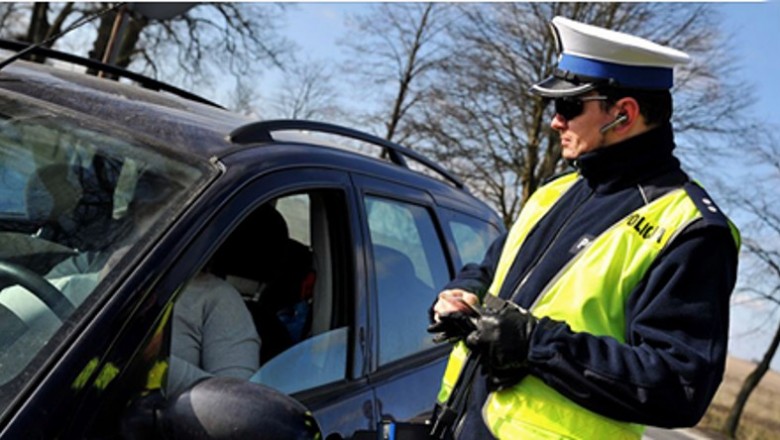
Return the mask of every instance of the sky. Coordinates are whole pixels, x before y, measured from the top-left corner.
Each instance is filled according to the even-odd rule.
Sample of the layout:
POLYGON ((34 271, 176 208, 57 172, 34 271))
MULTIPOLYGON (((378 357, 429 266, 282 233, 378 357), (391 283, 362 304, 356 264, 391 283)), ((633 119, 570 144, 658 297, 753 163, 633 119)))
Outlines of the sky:
MULTIPOLYGON (((724 15, 724 28, 733 34, 732 42, 743 66, 742 75, 746 82, 753 85, 756 99, 753 110, 761 121, 780 127, 780 110, 777 106, 777 101, 780 96, 780 84, 777 80, 780 69, 780 39, 777 32, 780 21, 780 2, 775 0, 767 3, 729 4, 718 5, 724 15)), ((761 329, 776 329, 778 325, 778 312, 768 319, 759 304, 740 303, 732 306, 730 351, 733 355, 750 360, 760 359, 769 343, 773 332, 761 331, 761 329)), ((780 371, 780 357, 776 354, 771 365, 774 370, 780 371)))
POLYGON ((754 110, 769 122, 780 125, 780 110, 776 104, 780 94, 780 83, 777 79, 777 75, 780 69, 780 38, 777 31, 780 26, 780 1, 774 0, 769 2, 759 3, 726 3, 717 6, 723 14, 725 29, 733 34, 733 43, 737 54, 741 59, 744 69, 742 73, 746 81, 754 85, 757 98, 756 106, 754 110))
MULTIPOLYGON (((730 3, 718 5, 723 15, 723 23, 725 30, 733 35, 734 55, 739 57, 738 63, 742 66, 741 75, 747 84, 752 84, 756 101, 752 110, 760 121, 780 128, 780 110, 777 105, 777 101, 780 96, 780 83, 777 78, 780 71, 780 39, 777 32, 780 25, 780 2, 776 1, 761 3, 730 3)), ((777 309, 770 317, 766 317, 765 306, 737 301, 731 308, 731 336, 729 349, 731 354, 749 360, 757 360, 761 358, 770 342, 775 330, 779 324, 777 309)), ((771 365, 774 370, 780 371, 780 357, 776 354, 771 365)))
MULTIPOLYGON (((722 14, 723 30, 732 36, 729 40, 737 63, 741 68, 738 74, 747 86, 752 88, 756 99, 751 111, 763 122, 780 128, 780 110, 777 105, 780 94, 780 35, 777 31, 780 27, 780 0, 768 2, 719 3, 715 6, 722 14)), ((311 59, 326 58, 337 59, 343 56, 337 42, 344 35, 346 28, 345 22, 346 14, 365 10, 366 3, 302 3, 293 5, 288 12, 282 32, 299 46, 300 54, 311 59)), ((768 317, 759 304, 735 302, 731 309, 730 354, 749 360, 758 360, 763 355, 779 322, 777 312, 768 317)), ((780 372, 780 357, 776 355, 771 367, 780 372)), ((280 79, 271 74, 267 83, 272 85, 280 79)), ((271 93, 260 91, 267 96, 271 93)))
MULTIPOLYGON (((724 29, 733 35, 732 41, 744 67, 743 73, 746 80, 754 85, 758 97, 755 111, 763 113, 769 120, 780 124, 780 110, 774 105, 773 98, 780 97, 780 85, 775 72, 780 72, 780 37, 777 33, 780 22, 780 1, 775 0, 767 2, 732 2, 716 4, 716 8, 722 12, 724 29)), ((337 43, 338 39, 343 36, 346 28, 344 15, 365 10, 367 3, 289 3, 293 6, 288 11, 283 33, 300 47, 302 53, 312 57, 341 56, 337 43)))

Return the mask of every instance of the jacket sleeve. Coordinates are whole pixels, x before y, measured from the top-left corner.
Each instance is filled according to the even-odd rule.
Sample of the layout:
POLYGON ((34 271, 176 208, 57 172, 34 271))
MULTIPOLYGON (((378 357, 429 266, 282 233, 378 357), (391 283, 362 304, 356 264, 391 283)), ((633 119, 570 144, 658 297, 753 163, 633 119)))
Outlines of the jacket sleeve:
POLYGON ((631 295, 626 306, 626 344, 613 338, 573 332, 566 324, 543 318, 532 334, 529 356, 530 371, 549 385, 580 405, 600 414, 619 420, 665 427, 692 426, 700 420, 722 379, 727 351, 729 299, 737 277, 737 249, 728 229, 720 227, 694 227, 684 231, 657 261, 631 295))
POLYGON ((465 265, 454 279, 447 284, 443 289, 461 289, 475 294, 483 298, 491 283, 508 233, 503 233, 495 239, 488 249, 482 262, 478 264, 472 263, 465 265))

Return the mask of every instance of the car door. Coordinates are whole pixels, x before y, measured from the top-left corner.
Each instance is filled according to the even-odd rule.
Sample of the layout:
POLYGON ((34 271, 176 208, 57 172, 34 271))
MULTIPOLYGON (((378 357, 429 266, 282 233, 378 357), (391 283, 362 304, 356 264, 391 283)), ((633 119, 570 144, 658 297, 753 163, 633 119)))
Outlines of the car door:
POLYGON ((359 191, 363 221, 362 228, 365 239, 371 277, 371 300, 369 316, 372 330, 372 349, 370 382, 376 393, 377 418, 381 420, 408 420, 429 413, 433 407, 443 371, 449 346, 433 344, 431 335, 425 331, 428 324, 428 311, 441 287, 450 279, 454 271, 433 200, 424 190, 365 175, 353 175, 359 191))
MULTIPOLYGON (((253 274, 267 273, 259 263, 283 259, 279 241, 266 235, 265 242, 254 236, 234 236, 251 230, 260 234, 268 231, 255 214, 264 207, 272 206, 286 224, 285 237, 307 252, 316 280, 306 277, 314 294, 306 299, 312 310, 306 333, 271 355, 251 380, 286 391, 312 410, 324 433, 334 433, 346 438, 355 431, 374 428, 373 394, 366 379, 365 345, 366 307, 361 299, 366 295, 361 285, 362 259, 353 255, 361 246, 353 188, 347 174, 339 171, 304 167, 269 173, 246 183, 247 177, 237 178, 228 167, 228 175, 216 182, 209 194, 198 202, 160 244, 174 241, 181 246, 172 262, 164 267, 139 267, 139 271, 160 275, 144 296, 148 304, 138 308, 138 312, 147 315, 152 303, 158 312, 165 310, 153 326, 146 317, 144 346, 133 349, 124 341, 139 340, 138 325, 126 325, 134 334, 117 334, 116 348, 134 353, 127 369, 116 374, 101 396, 82 407, 76 417, 79 424, 86 424, 86 438, 103 438, 128 427, 129 419, 121 410, 128 405, 128 396, 144 394, 157 386, 165 389, 166 382, 160 380, 159 365, 169 364, 172 327, 177 321, 177 307, 195 278, 207 271, 230 283, 241 295, 249 309, 258 284, 253 274), (263 374, 262 369, 270 365, 277 374, 263 374), (302 369, 302 365, 319 366, 320 370, 302 369)), ((255 325, 262 326, 266 321, 254 319, 255 325)))
POLYGON ((315 291, 311 301, 311 319, 307 336, 287 346, 262 364, 252 381, 276 388, 292 396, 312 410, 325 436, 349 438, 353 432, 372 428, 376 422, 373 416, 373 394, 369 388, 366 376, 367 369, 366 328, 367 315, 364 261, 355 251, 364 248, 358 227, 358 215, 354 193, 347 174, 339 171, 319 169, 296 169, 277 173, 262 180, 274 179, 273 183, 260 181, 257 187, 274 187, 272 199, 287 222, 290 236, 313 250, 316 273, 315 291))
MULTIPOLYGON (((204 232, 200 242, 206 243, 224 240, 217 250, 211 250, 214 256, 228 255, 223 272, 242 294, 250 309, 262 341, 260 368, 249 380, 284 391, 311 409, 324 434, 348 438, 354 431, 369 429, 376 424, 372 411, 373 395, 366 378, 366 329, 367 312, 363 260, 355 255, 355 250, 363 247, 358 228, 358 216, 353 188, 347 174, 340 171, 316 168, 293 168, 263 176, 235 196, 226 204, 204 232), (224 235, 225 223, 250 216, 260 208, 271 204, 286 223, 288 239, 301 248, 308 249, 314 280, 309 279, 313 293, 307 301, 309 318, 304 331, 297 327, 298 336, 279 344, 273 339, 289 328, 290 306, 295 304, 273 301, 274 306, 283 306, 269 315, 265 309, 271 303, 262 299, 266 296, 279 294, 265 290, 259 299, 260 307, 252 307, 253 281, 262 284, 267 280, 252 280, 252 271, 241 271, 248 258, 271 265, 283 260, 281 249, 276 245, 266 248, 261 244, 248 254, 230 246, 252 246, 251 241, 263 243, 247 236, 232 240, 230 235, 225 239, 217 238, 215 234, 224 235), (263 350, 271 345, 277 347, 266 356, 263 350), (269 321, 274 321, 275 328, 268 330, 269 321), (227 253, 221 251, 226 247, 230 248, 227 253), (283 323, 281 328, 275 317, 283 323)), ((258 272, 272 272, 275 277, 291 268, 277 265, 272 269, 258 272)), ((241 219, 237 224, 232 231, 242 229, 241 219)), ((258 225, 254 224, 243 230, 256 230, 258 225)))

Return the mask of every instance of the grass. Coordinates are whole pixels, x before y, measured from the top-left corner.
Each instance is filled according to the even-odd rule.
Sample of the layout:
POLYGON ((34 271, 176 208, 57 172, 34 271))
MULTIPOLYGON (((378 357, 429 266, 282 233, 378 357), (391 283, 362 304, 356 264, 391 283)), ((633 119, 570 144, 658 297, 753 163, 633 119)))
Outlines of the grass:
MULTIPOLYGON (((764 377, 749 399, 741 419, 736 438, 740 440, 771 440, 780 439, 780 373, 770 370, 764 377)), ((713 401, 701 422, 697 425, 698 429, 709 434, 714 438, 726 438, 719 433, 726 419, 744 379, 755 367, 754 363, 734 358, 729 358, 727 364, 723 382, 717 392, 713 401)))

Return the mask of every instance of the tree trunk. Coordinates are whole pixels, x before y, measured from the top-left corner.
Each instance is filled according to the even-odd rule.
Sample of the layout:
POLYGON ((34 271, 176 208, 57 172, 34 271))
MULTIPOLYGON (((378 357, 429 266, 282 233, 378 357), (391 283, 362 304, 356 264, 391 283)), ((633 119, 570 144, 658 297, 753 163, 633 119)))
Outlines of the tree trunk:
MULTIPOLYGON (((74 2, 70 2, 65 4, 57 15, 54 21, 48 28, 44 39, 48 39, 62 32, 63 25, 67 19, 73 11, 74 7, 74 2)), ((51 48, 58 39, 53 39, 44 46, 51 48)))
POLYGON ((411 84, 415 76, 415 72, 418 68, 418 54, 423 44, 424 35, 427 30, 429 16, 433 7, 433 3, 428 3, 424 11, 416 30, 414 42, 407 55, 407 62, 402 76, 399 80, 399 88, 393 105, 393 109, 386 127, 387 127, 385 138, 389 141, 393 141, 398 126, 405 113, 404 106, 406 105, 407 95, 411 84))
POLYGON ((45 2, 41 2, 39 3, 34 3, 31 17, 26 38, 26 41, 30 43, 37 43, 43 40, 47 33, 49 28, 48 15, 49 3, 45 2))
POLYGON ((769 369, 770 363, 774 356, 780 344, 780 325, 776 330, 774 337, 763 358, 754 370, 746 377, 736 398, 733 406, 724 424, 723 430, 729 438, 736 438, 737 429, 746 404, 751 394, 758 385, 765 374, 769 369))
POLYGON ((118 67, 127 68, 132 60, 132 56, 136 53, 136 47, 140 39, 141 33, 149 23, 148 19, 144 17, 139 17, 133 16, 129 18, 129 22, 121 43, 117 59, 115 63, 118 67))
MULTIPOLYGON (((100 18, 96 36, 93 42, 93 47, 88 53, 88 57, 101 62, 110 39, 111 33, 117 13, 116 11, 107 13, 100 18)), ((93 75, 97 75, 97 70, 90 68, 86 73, 93 75)))
MULTIPOLYGON (((25 41, 31 44, 35 44, 43 41, 47 34, 50 26, 48 20, 49 2, 38 2, 33 4, 32 12, 25 41)), ((46 60, 44 56, 34 54, 30 54, 24 58, 35 62, 42 63, 46 60)))

